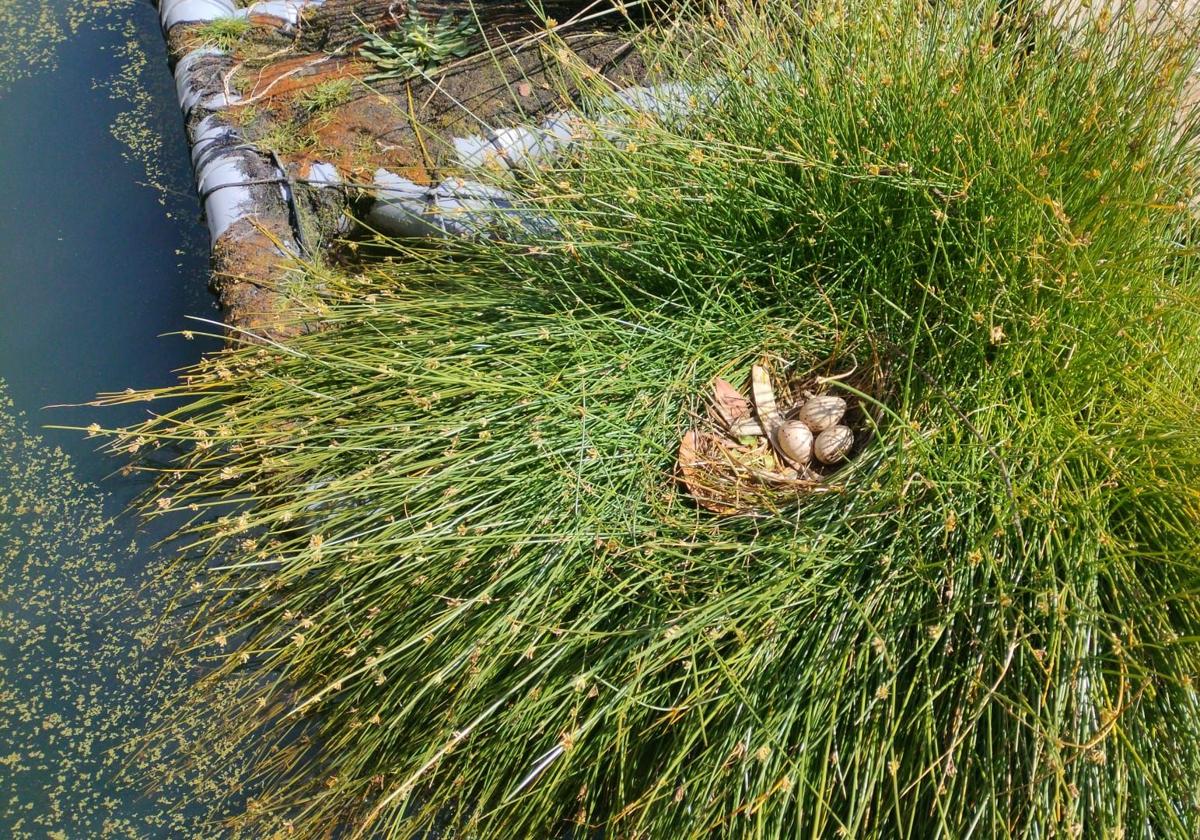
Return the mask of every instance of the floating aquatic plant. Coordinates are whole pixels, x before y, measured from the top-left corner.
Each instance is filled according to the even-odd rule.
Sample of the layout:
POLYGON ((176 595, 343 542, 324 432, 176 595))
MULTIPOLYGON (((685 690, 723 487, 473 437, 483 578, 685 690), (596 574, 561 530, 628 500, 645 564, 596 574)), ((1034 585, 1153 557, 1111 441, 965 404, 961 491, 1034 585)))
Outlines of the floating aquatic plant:
POLYGON ((158 554, 144 543, 133 522, 113 519, 103 489, 79 478, 71 456, 30 431, 37 421, 16 411, 5 382, 0 379, 0 797, 0 836, 20 840, 50 837, 155 836, 206 837, 213 819, 225 815, 212 792, 225 788, 224 805, 239 813, 248 791, 234 791, 245 772, 238 743, 229 741, 210 722, 223 713, 208 696, 203 715, 177 715, 175 702, 187 688, 202 658, 146 656, 161 629, 162 615, 178 591, 177 581, 156 578, 158 554), (148 720, 161 736, 172 729, 176 745, 202 739, 207 751, 191 754, 186 768, 175 755, 139 750, 148 720), (180 807, 189 798, 198 804, 180 807))

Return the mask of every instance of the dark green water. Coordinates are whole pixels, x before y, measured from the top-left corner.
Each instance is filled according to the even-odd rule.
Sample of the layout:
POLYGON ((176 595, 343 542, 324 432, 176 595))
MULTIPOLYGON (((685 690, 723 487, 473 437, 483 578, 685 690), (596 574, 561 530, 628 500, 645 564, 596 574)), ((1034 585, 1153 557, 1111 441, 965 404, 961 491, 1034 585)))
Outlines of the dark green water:
MULTIPOLYGON (((162 672, 163 654, 152 641, 163 593, 138 588, 160 558, 134 520, 120 514, 140 487, 135 479, 113 474, 120 463, 96 451, 94 442, 75 432, 45 430, 47 424, 85 425, 93 420, 109 427, 135 419, 143 409, 46 409, 48 405, 86 401, 100 391, 169 383, 174 370, 197 359, 204 344, 158 334, 188 328, 187 315, 216 316, 206 288, 207 234, 199 219, 181 123, 152 5, 0 1, 0 179, 0 837, 176 837, 220 834, 189 823, 223 779, 204 770, 149 794, 130 766, 129 742, 145 724, 146 716, 186 679, 178 670, 162 672)), ((131 762, 153 773, 156 755, 131 762)))
MULTIPOLYGON (((0 375, 19 409, 39 413, 35 420, 72 423, 82 416, 76 412, 41 413, 43 405, 88 400, 100 390, 168 383, 172 370, 197 358, 197 348, 179 339, 159 339, 159 333, 184 328, 186 315, 216 315, 206 287, 207 235, 199 220, 181 121, 152 6, 138 3, 124 11, 104 13, 104 25, 85 28, 57 48, 58 67, 15 81, 0 93, 0 375), (124 72, 131 38, 148 54, 138 78, 155 109, 141 115, 161 141, 159 149, 130 149, 114 136, 113 128, 133 105, 111 95, 104 83, 124 72), (151 165, 173 193, 147 187, 151 165)), ((95 467, 112 467, 101 459, 87 457, 91 446, 62 433, 52 435, 53 442, 69 448, 88 478, 100 477, 95 467)))

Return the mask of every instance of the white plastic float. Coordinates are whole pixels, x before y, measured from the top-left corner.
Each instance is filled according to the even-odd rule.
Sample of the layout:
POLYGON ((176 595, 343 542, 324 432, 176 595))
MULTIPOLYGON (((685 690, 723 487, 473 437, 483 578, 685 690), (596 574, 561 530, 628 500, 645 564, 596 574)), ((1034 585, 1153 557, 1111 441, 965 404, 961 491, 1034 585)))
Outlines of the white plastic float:
POLYGON ((263 0, 240 8, 231 0, 161 0, 159 5, 160 21, 164 33, 168 32, 176 25, 182 23, 205 23, 220 19, 231 19, 267 16, 279 19, 282 23, 281 29, 288 34, 292 32, 306 9, 323 5, 325 0, 263 0))
POLYGON ((515 205, 510 195, 502 189, 476 181, 459 178, 449 178, 434 186, 424 186, 380 168, 375 174, 372 193, 375 200, 367 214, 366 223, 373 229, 397 238, 423 238, 488 236, 500 231, 513 235, 539 236, 553 233, 554 228, 548 221, 515 205))
MULTIPOLYGON (((264 186, 262 175, 254 171, 264 167, 263 156, 246 143, 237 129, 223 122, 213 114, 202 119, 195 130, 191 156, 198 189, 203 201, 212 243, 216 243, 225 232, 237 221, 255 216, 257 202, 251 188, 255 186, 264 186)), ((278 177, 278 190, 280 201, 287 201, 284 175, 272 166, 278 177)))
MULTIPOLYGON (((451 178, 433 187, 422 186, 382 168, 374 174, 374 201, 366 222, 376 230, 394 237, 486 236, 496 231, 542 236, 554 233, 550 222, 515 205, 511 195, 504 190, 475 181, 451 178)), ((639 86, 616 92, 611 99, 618 107, 592 122, 576 111, 557 112, 536 126, 515 126, 491 130, 485 135, 456 138, 452 141, 461 168, 494 170, 500 167, 515 171, 552 158, 571 145, 592 138, 595 134, 615 136, 631 113, 649 113, 663 120, 684 118, 702 104, 714 102, 719 92, 714 82, 701 88, 673 82, 655 86, 639 86)))
POLYGON ((234 62, 228 54, 214 48, 200 48, 186 54, 177 62, 174 75, 177 97, 186 116, 197 110, 216 111, 238 103, 241 98, 237 92, 228 88, 226 78, 234 62))
MULTIPOLYGON (((192 159, 214 246, 236 221, 285 212, 293 219, 297 218, 287 178, 270 156, 246 143, 237 130, 219 117, 220 112, 242 100, 228 85, 227 76, 234 63, 231 55, 208 46, 191 52, 179 60, 174 73, 180 106, 192 123, 192 159), (278 191, 251 189, 275 181, 280 185, 278 191)), ((384 169, 378 169, 370 187, 362 188, 374 198, 365 221, 375 231, 399 238, 487 236, 503 231, 508 234, 547 235, 554 231, 547 221, 516 206, 509 192, 473 179, 450 178, 434 185, 421 185, 384 169)), ((671 82, 658 85, 632 87, 612 94, 613 109, 596 121, 575 111, 554 113, 536 126, 514 126, 492 129, 483 134, 452 139, 457 161, 462 170, 515 171, 552 158, 571 145, 599 134, 616 134, 632 113, 649 113, 661 119, 683 118, 704 101, 714 101, 718 93, 715 83, 698 87, 671 82)), ((282 30, 290 33, 306 9, 324 4, 324 0, 263 0, 241 9, 230 0, 161 0, 160 16, 164 32, 179 24, 266 15, 279 19, 282 30)), ((348 187, 332 164, 316 163, 302 182, 310 186, 344 189, 348 187)))

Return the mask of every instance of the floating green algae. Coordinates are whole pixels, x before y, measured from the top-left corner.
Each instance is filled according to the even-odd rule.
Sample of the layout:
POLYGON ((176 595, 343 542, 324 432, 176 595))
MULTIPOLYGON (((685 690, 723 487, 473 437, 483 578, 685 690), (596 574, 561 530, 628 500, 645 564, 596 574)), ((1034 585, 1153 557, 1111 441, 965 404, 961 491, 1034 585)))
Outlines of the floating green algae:
POLYGON ((123 156, 142 169, 144 182, 158 193, 160 203, 166 204, 169 179, 163 169, 164 139, 180 133, 178 111, 162 108, 163 99, 173 95, 168 78, 157 90, 151 86, 152 61, 165 62, 165 56, 155 54, 147 39, 158 36, 156 32, 147 33, 146 28, 133 20, 124 20, 119 24, 122 41, 114 47, 120 68, 112 77, 96 81, 96 86, 106 91, 111 98, 123 104, 111 126, 111 132, 124 148, 123 156), (174 126, 164 125, 164 117, 168 114, 175 122, 174 126))
POLYGON ((28 419, 17 413, 0 380, 0 836, 19 838, 213 836, 213 803, 228 799, 240 770, 236 743, 181 763, 173 750, 199 734, 170 718, 171 699, 188 680, 196 658, 168 658, 160 644, 168 581, 157 575, 153 552, 138 545, 129 523, 109 517, 101 490, 78 480, 68 455, 30 432, 28 419), (142 735, 150 726, 168 735, 148 749, 142 735))
POLYGON ((59 5, 38 0, 3 0, 0 4, 0 96, 14 81, 55 68, 59 47, 84 27, 115 19, 116 15, 133 7, 131 0, 84 0, 76 3, 59 5))
POLYGON ((118 69, 113 74, 95 79, 93 85, 124 105, 111 126, 112 135, 124 146, 124 156, 143 170, 142 181, 159 193, 160 203, 166 204, 167 179, 162 167, 164 137, 179 127, 164 124, 164 116, 177 117, 177 111, 160 107, 164 97, 174 96, 157 28, 135 18, 136 4, 130 0, 84 0, 70 5, 23 0, 0 0, 0 99, 18 81, 57 69, 61 49, 74 37, 89 28, 110 30, 118 35, 109 49, 116 55, 118 69), (152 74, 158 70, 163 75, 157 86, 152 74))

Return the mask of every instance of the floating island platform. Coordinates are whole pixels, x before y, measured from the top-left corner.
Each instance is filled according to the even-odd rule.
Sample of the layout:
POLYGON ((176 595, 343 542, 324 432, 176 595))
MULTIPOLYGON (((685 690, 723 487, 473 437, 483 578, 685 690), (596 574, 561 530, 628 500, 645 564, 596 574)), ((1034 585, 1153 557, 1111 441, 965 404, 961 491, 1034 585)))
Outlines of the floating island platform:
POLYGON ((279 334, 285 321, 298 258, 320 255, 360 229, 398 238, 473 235, 510 207, 499 181, 574 141, 578 128, 577 97, 583 85, 604 85, 627 106, 651 110, 669 107, 680 91, 646 84, 649 72, 638 49, 636 34, 645 22, 646 4, 630 8, 616 0, 548 0, 537 8, 525 0, 264 0, 243 5, 231 0, 161 0, 160 11, 212 244, 213 286, 230 325, 255 334, 279 334))

